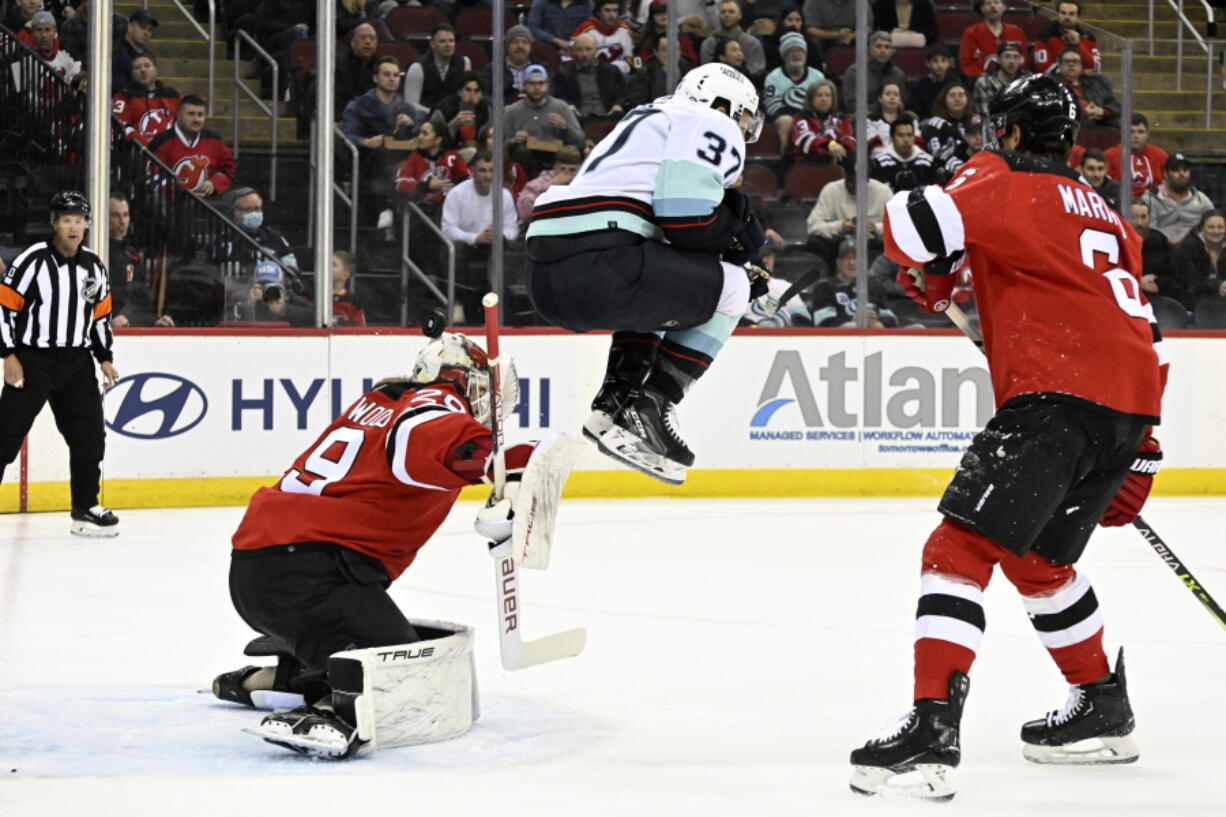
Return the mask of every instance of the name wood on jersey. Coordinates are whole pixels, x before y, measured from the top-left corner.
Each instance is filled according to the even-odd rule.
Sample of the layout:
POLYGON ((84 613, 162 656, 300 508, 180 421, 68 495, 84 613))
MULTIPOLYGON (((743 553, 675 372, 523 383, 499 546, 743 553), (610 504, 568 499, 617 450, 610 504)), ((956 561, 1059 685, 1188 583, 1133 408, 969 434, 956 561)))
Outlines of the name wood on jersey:
POLYGON ((389 424, 394 414, 393 409, 379 406, 373 403, 367 402, 364 398, 360 398, 348 415, 348 419, 356 425, 361 426, 384 428, 389 424))
POLYGON ((1066 213, 1083 217, 1096 218, 1107 222, 1122 230, 1123 226, 1119 216, 1105 201, 1098 193, 1085 191, 1080 188, 1057 184, 1066 213))

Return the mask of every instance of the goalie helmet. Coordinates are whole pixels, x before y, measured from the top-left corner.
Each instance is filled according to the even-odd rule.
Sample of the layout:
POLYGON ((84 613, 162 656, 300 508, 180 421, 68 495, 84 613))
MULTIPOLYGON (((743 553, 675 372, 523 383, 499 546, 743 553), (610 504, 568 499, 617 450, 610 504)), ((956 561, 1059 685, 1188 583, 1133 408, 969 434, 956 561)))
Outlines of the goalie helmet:
POLYGON ((759 100, 758 94, 748 77, 730 66, 717 62, 711 62, 693 69, 683 76, 671 99, 692 102, 709 108, 722 103, 728 105, 728 116, 739 125, 741 114, 748 114, 752 119, 745 133, 745 142, 750 143, 755 142, 760 134, 764 118, 758 108, 759 100))
POLYGON ((1075 143, 1079 131, 1077 99, 1065 84, 1047 74, 1034 74, 1014 80, 996 94, 989 105, 989 134, 996 146, 1015 124, 1020 127, 1020 140, 1016 150, 1032 152, 1045 140, 1057 139, 1071 145, 1075 143))
MULTIPOLYGON (((475 419, 487 426, 491 425, 490 367, 488 355, 484 349, 462 333, 444 332, 438 337, 432 340, 418 353, 409 380, 416 383, 428 383, 442 380, 454 382, 467 399, 475 419)), ((512 366, 501 367, 503 404, 509 411, 518 399, 518 381, 512 366)))

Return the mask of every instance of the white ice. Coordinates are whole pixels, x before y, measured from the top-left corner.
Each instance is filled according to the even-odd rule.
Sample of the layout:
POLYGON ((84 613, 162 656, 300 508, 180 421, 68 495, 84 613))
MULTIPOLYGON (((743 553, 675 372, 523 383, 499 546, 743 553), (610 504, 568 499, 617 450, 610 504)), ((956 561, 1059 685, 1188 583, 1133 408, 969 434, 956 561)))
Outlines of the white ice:
MULTIPOLYGON (((1141 757, 1135 766, 1039 767, 1021 759, 1019 723, 1062 705, 1067 690, 1002 576, 988 590, 988 635, 972 674, 956 800, 947 807, 857 797, 848 791, 847 753, 908 705, 918 553, 937 517, 932 499, 914 500, 622 500, 565 502, 550 570, 522 572, 528 638, 579 625, 589 629, 588 647, 580 657, 513 673, 501 670, 495 640, 492 563, 469 526, 474 506, 461 504, 391 593, 408 614, 475 625, 483 716, 467 736, 445 743, 384 751, 341 764, 304 760, 240 732, 261 716, 198 693, 218 673, 247 663, 240 652, 251 633, 232 610, 227 593, 228 541, 240 508, 125 511, 118 540, 83 540, 69 536, 66 513, 0 517, 0 816, 153 815, 520 815, 570 817, 845 815, 951 814, 1032 817, 1226 814, 1226 785, 1216 777, 1226 755, 1226 635, 1132 528, 1098 531, 1083 562, 1105 613, 1109 649, 1125 644, 1141 757)), ((1146 516, 1219 601, 1226 601, 1226 504, 1219 500, 1154 499, 1146 516)))

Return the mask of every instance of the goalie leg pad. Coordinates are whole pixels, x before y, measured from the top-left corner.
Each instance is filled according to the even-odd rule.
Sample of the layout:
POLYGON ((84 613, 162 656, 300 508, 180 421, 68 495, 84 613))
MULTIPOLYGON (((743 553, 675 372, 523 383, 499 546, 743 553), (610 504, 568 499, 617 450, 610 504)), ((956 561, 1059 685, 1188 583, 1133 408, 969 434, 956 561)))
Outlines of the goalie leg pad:
POLYGON ((450 739, 465 733, 479 716, 474 662, 472 653, 473 635, 470 627, 442 622, 410 620, 424 640, 406 644, 347 651, 334 654, 328 660, 328 677, 333 690, 332 705, 337 714, 357 727, 358 737, 370 749, 409 745, 450 739))

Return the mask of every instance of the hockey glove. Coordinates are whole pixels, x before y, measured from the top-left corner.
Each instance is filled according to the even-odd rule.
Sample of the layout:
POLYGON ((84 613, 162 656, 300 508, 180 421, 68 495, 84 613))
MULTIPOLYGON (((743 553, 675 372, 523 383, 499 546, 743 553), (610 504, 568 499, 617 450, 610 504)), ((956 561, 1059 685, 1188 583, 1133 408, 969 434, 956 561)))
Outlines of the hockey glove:
POLYGON ((937 259, 927 263, 922 271, 916 268, 900 267, 896 280, 906 295, 917 303, 924 312, 937 313, 946 311, 951 303, 952 292, 965 259, 964 252, 959 250, 949 256, 937 259))
POLYGON ((768 293, 769 289, 770 274, 768 270, 763 267, 753 263, 745 263, 745 270, 750 282, 749 298, 749 302, 755 301, 768 293))
POLYGON ((1107 527, 1121 526, 1132 523, 1142 509, 1151 490, 1154 475, 1158 472, 1162 458, 1162 453, 1158 441, 1152 437, 1147 437, 1141 445, 1127 475, 1100 521, 1100 525, 1107 527))
POLYGON ((722 259, 727 262, 739 265, 752 262, 761 265, 760 253, 767 240, 766 233, 754 212, 749 197, 734 188, 728 188, 725 192, 722 206, 727 208, 732 216, 730 228, 732 242, 722 251, 722 259))

